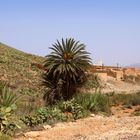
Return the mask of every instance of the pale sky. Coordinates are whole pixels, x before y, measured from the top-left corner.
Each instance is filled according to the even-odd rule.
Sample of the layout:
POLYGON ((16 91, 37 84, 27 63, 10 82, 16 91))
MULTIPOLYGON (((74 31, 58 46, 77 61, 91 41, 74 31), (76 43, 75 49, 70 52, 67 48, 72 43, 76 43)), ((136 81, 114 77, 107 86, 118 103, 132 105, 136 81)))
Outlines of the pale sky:
POLYGON ((87 46, 86 50, 90 52, 94 63, 99 60, 103 60, 104 65, 115 65, 118 63, 123 66, 135 63, 140 62, 140 0, 0 0, 0 42, 2 42, 20 50, 30 53, 44 56, 49 53, 49 48, 57 39, 66 38, 74 38, 87 46))

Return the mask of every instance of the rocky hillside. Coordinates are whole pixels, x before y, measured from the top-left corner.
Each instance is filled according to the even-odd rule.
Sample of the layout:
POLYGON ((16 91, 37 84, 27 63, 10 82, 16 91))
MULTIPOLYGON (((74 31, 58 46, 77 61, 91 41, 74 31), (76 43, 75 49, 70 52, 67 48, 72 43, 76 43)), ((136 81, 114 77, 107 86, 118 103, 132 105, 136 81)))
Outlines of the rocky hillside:
POLYGON ((19 92, 23 94, 31 94, 38 93, 42 90, 41 89, 39 85, 41 84, 41 76, 42 70, 39 69, 36 65, 42 64, 45 59, 45 58, 37 56, 30 54, 25 53, 21 51, 17 50, 2 43, 0 43, 0 80, 6 82, 10 88, 15 89, 19 92))
MULTIPOLYGON (((26 95, 42 95, 39 93, 42 93, 41 80, 41 75, 43 71, 42 65, 45 58, 30 54, 17 50, 2 43, 0 43, 0 80, 1 80, 7 83, 10 88, 15 89, 19 92, 26 95)), ((105 73, 101 66, 101 71, 102 69, 103 73, 100 71, 99 73, 94 71, 91 72, 96 73, 97 73, 102 76, 103 76, 103 80, 107 83, 105 83, 107 86, 107 91, 106 88, 104 90, 108 92, 113 90, 114 91, 125 91, 128 89, 125 87, 133 87, 128 90, 129 91, 134 89, 139 90, 140 88, 140 86, 134 87, 134 83, 133 85, 129 85, 125 82, 116 81, 116 78, 114 78, 114 79, 109 76, 108 77, 108 73, 105 73), (123 87, 121 86, 124 85, 123 87)), ((136 72, 132 69, 125 69, 126 73, 130 75, 137 75, 135 74, 136 72)), ((121 78, 123 73, 122 74, 123 70, 118 71, 117 69, 117 71, 119 78, 121 78)), ((107 69, 111 70, 108 68, 103 68, 106 70, 107 69)))

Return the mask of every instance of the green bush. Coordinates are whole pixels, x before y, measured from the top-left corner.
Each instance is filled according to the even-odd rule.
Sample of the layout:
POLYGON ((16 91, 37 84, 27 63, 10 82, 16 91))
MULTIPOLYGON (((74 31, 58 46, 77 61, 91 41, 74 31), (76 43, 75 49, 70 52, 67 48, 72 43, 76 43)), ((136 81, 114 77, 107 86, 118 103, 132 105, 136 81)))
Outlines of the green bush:
POLYGON ((63 121, 67 118, 65 116, 61 111, 61 110, 55 107, 54 108, 52 107, 41 107, 43 108, 39 108, 35 113, 36 114, 30 115, 28 115, 21 118, 21 119, 26 125, 31 127, 34 126, 45 123, 52 124, 50 123, 54 123, 58 121, 63 121))
POLYGON ((7 87, 5 86, 7 85, 1 82, 0 83, 0 132, 3 133, 10 135, 13 135, 16 129, 20 127, 15 123, 15 122, 11 120, 11 118, 13 111, 17 108, 16 103, 19 98, 19 96, 18 96, 14 93, 7 87))
POLYGON ((128 105, 132 105, 133 106, 140 105, 140 93, 138 92, 139 93, 129 94, 114 94, 108 98, 110 98, 110 101, 112 105, 117 105, 115 104, 119 105, 117 104, 128 105))
POLYGON ((17 96, 11 89, 6 86, 1 86, 0 93, 0 107, 3 106, 1 107, 5 106, 3 107, 9 107, 13 106, 14 107, 20 96, 17 96))
POLYGON ((2 93, 2 89, 6 86, 6 83, 0 80, 0 95, 2 93))
POLYGON ((140 111, 136 111, 131 114, 135 116, 140 116, 140 111))
POLYGON ((12 140, 14 139, 10 137, 10 136, 0 133, 0 140, 12 140))
POLYGON ((95 92, 100 92, 103 87, 101 80, 98 75, 92 74, 88 74, 87 77, 87 79, 84 84, 84 88, 89 89, 90 89, 94 88, 95 90, 95 92))
POLYGON ((79 94, 76 96, 75 97, 76 102, 84 108, 85 110, 89 110, 91 112, 97 113, 101 112, 105 112, 105 113, 109 114, 111 113, 110 104, 108 96, 105 95, 100 93, 96 93, 94 94, 79 94))
POLYGON ((50 124, 50 123, 54 123, 58 121, 65 121, 66 120, 66 116, 62 113, 62 111, 56 106, 52 107, 43 107, 37 110, 37 114, 40 115, 45 116, 46 120, 44 121, 46 122, 50 124))
POLYGON ((85 110, 82 106, 77 103, 75 99, 70 99, 72 100, 60 102, 57 104, 53 106, 49 107, 42 107, 37 110, 34 114, 25 116, 21 118, 21 119, 26 125, 31 127, 34 126, 45 123, 51 124, 55 123, 59 121, 66 121, 70 119, 70 120, 82 118, 88 116, 89 112, 90 111, 85 110), (71 116, 68 115, 71 114, 71 116))
POLYGON ((135 111, 132 115, 136 116, 140 116, 140 111, 135 111))
POLYGON ((132 114, 130 115, 135 116, 140 116, 140 108, 136 108, 132 114))
POLYGON ((86 117, 92 112, 97 113, 103 113, 107 115, 109 115, 111 112, 110 107, 109 100, 108 96, 104 95, 100 93, 95 93, 97 94, 79 94, 70 100, 65 101, 61 101, 56 104, 52 106, 44 107, 39 108, 34 114, 25 116, 20 119, 26 124, 26 125, 31 127, 34 126, 45 123, 51 124, 55 123, 59 121, 63 121, 74 120, 86 117))
POLYGON ((10 107, 1 107, 0 110, 0 132, 3 133, 10 135, 13 135, 14 131, 18 128, 20 127, 15 123, 12 121, 11 122, 10 115, 11 117, 12 108, 10 107))
POLYGON ((73 117, 73 119, 77 119, 85 117, 89 114, 89 112, 83 108, 80 104, 79 105, 74 97, 73 99, 72 99, 68 101, 62 102, 60 105, 60 110, 61 108, 62 112, 66 113, 65 112, 71 113, 73 117))
POLYGON ((21 118, 21 119, 23 122, 24 123, 28 126, 32 127, 42 123, 42 119, 40 117, 33 115, 35 116, 31 115, 28 115, 21 118))

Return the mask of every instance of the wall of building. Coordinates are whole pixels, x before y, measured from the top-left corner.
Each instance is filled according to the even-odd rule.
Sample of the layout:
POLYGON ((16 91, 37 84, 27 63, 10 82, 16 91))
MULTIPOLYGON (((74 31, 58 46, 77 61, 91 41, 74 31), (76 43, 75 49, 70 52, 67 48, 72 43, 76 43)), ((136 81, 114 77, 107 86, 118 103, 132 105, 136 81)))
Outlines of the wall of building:
POLYGON ((137 77, 139 75, 140 77, 140 71, 135 69, 136 68, 124 68, 112 66, 101 66, 93 65, 90 70, 92 73, 95 73, 102 77, 103 77, 106 81, 107 77, 111 77, 119 81, 123 81, 126 77, 126 76, 130 76, 137 77))

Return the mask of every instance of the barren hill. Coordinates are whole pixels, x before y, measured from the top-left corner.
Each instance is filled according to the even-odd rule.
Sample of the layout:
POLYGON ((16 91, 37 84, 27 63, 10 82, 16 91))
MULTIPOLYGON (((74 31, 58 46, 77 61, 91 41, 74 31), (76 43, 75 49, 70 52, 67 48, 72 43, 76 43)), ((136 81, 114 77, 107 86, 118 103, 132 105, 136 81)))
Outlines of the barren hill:
POLYGON ((2 43, 0 43, 0 80, 1 80, 7 83, 12 89, 16 89, 19 92, 23 94, 30 94, 38 92, 41 90, 39 84, 40 86, 41 78, 41 70, 34 66, 32 65, 35 64, 42 64, 45 58, 34 55, 22 52, 22 51, 17 50, 2 43))
MULTIPOLYGON (((41 65, 45 59, 45 58, 30 54, 17 50, 2 43, 0 43, 0 80, 1 80, 7 83, 11 88, 15 89, 22 94, 37 95, 36 93, 42 93, 42 90, 40 85, 41 83, 41 73, 42 75, 41 65)), ((109 67, 100 68, 101 67, 97 68, 92 70, 92 73, 97 73, 105 82, 107 86, 107 90, 105 88, 105 91, 122 91, 129 89, 128 91, 139 90, 140 90, 140 86, 134 86, 134 84, 127 84, 126 81, 130 81, 131 83, 133 79, 139 80, 138 78, 140 74, 140 71, 130 68, 121 69, 109 67), (125 81, 121 81, 119 80, 124 80, 125 77, 125 81), (128 87, 130 88, 125 88, 128 87)))

